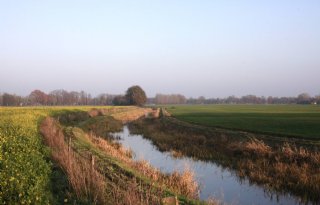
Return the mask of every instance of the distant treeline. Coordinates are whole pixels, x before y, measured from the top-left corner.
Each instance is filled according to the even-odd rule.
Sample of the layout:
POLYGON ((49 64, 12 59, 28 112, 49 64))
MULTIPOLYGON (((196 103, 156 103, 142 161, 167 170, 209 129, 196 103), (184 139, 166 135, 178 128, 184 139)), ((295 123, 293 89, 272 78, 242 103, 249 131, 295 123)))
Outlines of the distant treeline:
MULTIPOLYGON (((34 90, 27 96, 22 96, 6 93, 0 93, 0 106, 34 106, 38 105, 53 106, 68 105, 72 106, 79 105, 121 105, 124 96, 122 95, 101 94, 93 98, 89 93, 83 91, 79 92, 73 91, 57 90, 47 93, 40 90, 34 90)), ((193 98, 187 98, 183 95, 179 94, 158 94, 152 98, 148 98, 148 104, 320 104, 320 95, 315 96, 313 97, 306 93, 302 93, 296 97, 275 97, 269 96, 269 97, 250 95, 243 96, 241 97, 231 96, 224 98, 207 98, 203 97, 193 98)))
POLYGON ((250 95, 243 96, 241 97, 231 96, 224 98, 206 98, 202 96, 197 98, 186 98, 185 96, 178 94, 169 95, 157 94, 155 98, 149 99, 149 103, 158 104, 320 104, 320 95, 312 97, 307 93, 303 93, 295 97, 275 97, 269 96, 269 97, 250 95))
POLYGON ((87 93, 83 91, 79 92, 73 91, 69 92, 64 90, 55 90, 49 93, 48 94, 42 91, 38 90, 33 90, 29 95, 24 97, 13 94, 6 93, 0 94, 0 105, 5 106, 29 106, 42 105, 51 106, 70 105, 74 106, 75 105, 110 105, 113 103, 113 99, 118 95, 101 94, 96 97, 92 97, 91 94, 87 93))

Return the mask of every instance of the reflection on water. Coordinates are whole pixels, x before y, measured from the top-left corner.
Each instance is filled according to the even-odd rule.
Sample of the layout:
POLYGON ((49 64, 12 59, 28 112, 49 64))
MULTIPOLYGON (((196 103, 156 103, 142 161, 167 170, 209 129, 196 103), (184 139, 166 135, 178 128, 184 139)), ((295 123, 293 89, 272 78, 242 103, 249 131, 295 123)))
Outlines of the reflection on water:
POLYGON ((156 149, 149 140, 145 139, 140 135, 134 135, 130 134, 128 127, 124 126, 123 131, 118 133, 112 134, 120 137, 119 142, 132 150, 135 154, 134 159, 143 159, 149 161, 151 165, 158 168, 164 172, 172 172, 176 170, 182 170, 187 166, 191 168, 195 173, 197 181, 201 184, 201 189, 200 198, 205 200, 209 197, 214 197, 219 199, 228 204, 244 204, 248 205, 251 204, 268 205, 272 204, 285 205, 290 205, 299 204, 299 201, 295 198, 289 195, 282 195, 270 194, 269 192, 265 192, 263 188, 255 185, 250 185, 247 180, 241 180, 234 174, 230 170, 224 169, 211 162, 205 162, 186 157, 182 158, 174 158, 167 152, 161 152, 156 149))

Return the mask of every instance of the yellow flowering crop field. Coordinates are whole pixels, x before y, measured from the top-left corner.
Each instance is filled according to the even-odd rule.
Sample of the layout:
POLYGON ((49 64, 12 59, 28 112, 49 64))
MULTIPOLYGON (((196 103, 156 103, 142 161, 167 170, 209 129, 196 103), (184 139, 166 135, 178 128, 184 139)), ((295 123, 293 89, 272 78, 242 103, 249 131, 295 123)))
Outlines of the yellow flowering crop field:
POLYGON ((0 107, 0 204, 49 204, 52 196, 50 190, 50 185, 51 163, 49 159, 49 151, 43 144, 38 128, 39 124, 44 117, 66 111, 77 110, 88 111, 91 107, 46 107, 8 108, 0 107))

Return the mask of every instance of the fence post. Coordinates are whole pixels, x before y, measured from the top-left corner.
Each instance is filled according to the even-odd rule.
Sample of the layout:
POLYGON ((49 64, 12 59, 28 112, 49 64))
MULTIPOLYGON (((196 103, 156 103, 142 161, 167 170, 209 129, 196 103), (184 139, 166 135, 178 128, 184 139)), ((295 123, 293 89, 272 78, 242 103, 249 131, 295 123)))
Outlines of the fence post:
POLYGON ((94 156, 91 154, 91 167, 94 168, 95 160, 94 156))
POLYGON ((71 137, 69 137, 68 140, 68 152, 70 155, 71 145, 71 137))

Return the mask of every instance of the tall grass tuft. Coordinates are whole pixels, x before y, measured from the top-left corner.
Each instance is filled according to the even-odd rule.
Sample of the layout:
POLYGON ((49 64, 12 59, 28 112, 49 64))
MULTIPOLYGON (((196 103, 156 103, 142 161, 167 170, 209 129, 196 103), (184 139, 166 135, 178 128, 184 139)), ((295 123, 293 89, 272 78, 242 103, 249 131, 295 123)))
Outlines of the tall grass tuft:
POLYGON ((185 196, 196 199, 197 198, 199 197, 199 185, 195 179, 195 175, 193 171, 189 168, 188 167, 181 173, 176 171, 172 173, 169 177, 169 182, 167 183, 171 183, 173 187, 176 187, 179 191, 179 192, 184 194, 185 196))

